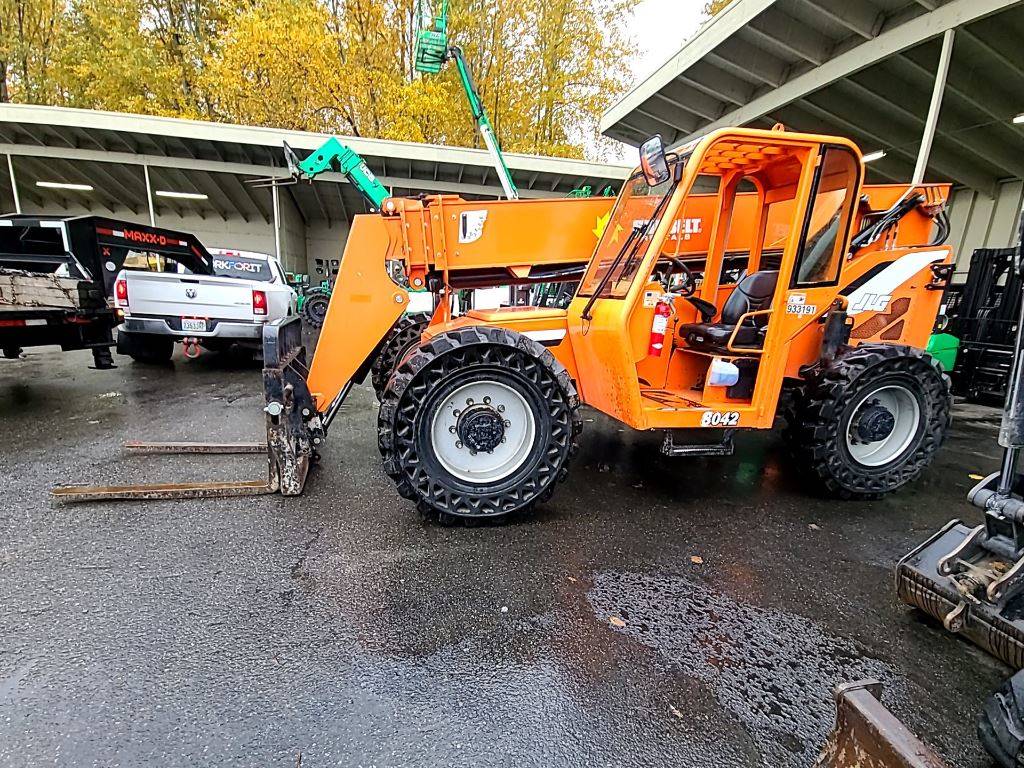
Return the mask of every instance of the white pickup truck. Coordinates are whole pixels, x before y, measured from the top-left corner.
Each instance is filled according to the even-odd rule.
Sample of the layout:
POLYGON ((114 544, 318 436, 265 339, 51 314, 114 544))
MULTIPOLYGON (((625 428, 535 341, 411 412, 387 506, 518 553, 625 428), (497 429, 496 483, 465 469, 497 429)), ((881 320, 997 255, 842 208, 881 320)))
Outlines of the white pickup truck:
POLYGON ((115 281, 115 304, 124 314, 124 324, 119 328, 117 351, 140 362, 153 363, 170 360, 176 342, 184 343, 187 356, 196 356, 200 347, 222 352, 234 343, 260 350, 264 323, 297 314, 297 294, 287 283, 280 262, 274 257, 253 252, 209 249, 215 275, 189 274, 182 266, 174 264, 171 271, 160 271, 161 264, 150 262, 136 264, 127 262, 115 281))

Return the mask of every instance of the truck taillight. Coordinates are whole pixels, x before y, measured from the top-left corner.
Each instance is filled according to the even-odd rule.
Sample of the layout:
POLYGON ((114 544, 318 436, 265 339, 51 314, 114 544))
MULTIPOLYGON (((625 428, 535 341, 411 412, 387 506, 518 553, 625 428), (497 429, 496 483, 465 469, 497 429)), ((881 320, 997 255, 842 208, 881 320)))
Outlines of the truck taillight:
POLYGON ((125 307, 129 306, 128 286, 125 278, 116 279, 115 288, 115 296, 117 305, 125 307))
POLYGON ((267 315, 267 301, 266 292, 259 290, 253 290, 252 295, 252 301, 253 313, 256 315, 267 315))

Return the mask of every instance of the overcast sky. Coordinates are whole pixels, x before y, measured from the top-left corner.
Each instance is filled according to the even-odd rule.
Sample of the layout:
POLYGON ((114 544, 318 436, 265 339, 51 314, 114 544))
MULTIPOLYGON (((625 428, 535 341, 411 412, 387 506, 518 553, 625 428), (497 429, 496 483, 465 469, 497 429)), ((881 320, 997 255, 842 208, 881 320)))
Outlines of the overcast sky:
MULTIPOLYGON (((630 87, 634 86, 656 70, 680 49, 686 40, 693 36, 704 19, 703 10, 706 0, 640 0, 632 17, 624 21, 627 34, 631 37, 638 55, 633 66, 633 76, 630 87)), ((625 145, 617 145, 621 148, 620 156, 607 158, 631 163, 636 160, 636 149, 625 145)))
POLYGON ((706 0, 640 0, 627 30, 632 36, 640 54, 634 67, 635 84, 649 75, 679 50, 685 41, 691 37, 704 19, 703 10, 706 0))

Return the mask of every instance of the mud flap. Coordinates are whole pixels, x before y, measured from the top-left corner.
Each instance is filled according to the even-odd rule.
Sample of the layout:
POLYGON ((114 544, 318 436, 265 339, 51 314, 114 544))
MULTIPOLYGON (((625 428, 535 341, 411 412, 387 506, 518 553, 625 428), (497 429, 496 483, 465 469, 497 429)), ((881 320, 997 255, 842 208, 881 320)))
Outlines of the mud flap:
POLYGON ((318 459, 318 448, 325 438, 325 429, 321 415, 317 411, 314 399, 307 386, 308 368, 305 349, 302 343, 302 325, 299 316, 265 325, 263 338, 265 407, 269 469, 271 477, 277 477, 278 489, 283 496, 301 495, 311 465, 318 459))
POLYGON ((880 701, 882 685, 874 679, 840 685, 836 690, 836 724, 815 764, 815 768, 949 768, 942 758, 907 729, 880 701))

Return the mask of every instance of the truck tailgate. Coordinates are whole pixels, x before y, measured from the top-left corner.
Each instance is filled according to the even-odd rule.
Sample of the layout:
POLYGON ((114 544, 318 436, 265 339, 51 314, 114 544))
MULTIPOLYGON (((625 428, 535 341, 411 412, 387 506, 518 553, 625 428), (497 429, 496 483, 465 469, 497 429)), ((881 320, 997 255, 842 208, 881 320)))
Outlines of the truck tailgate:
POLYGON ((255 321, 252 306, 252 283, 231 278, 136 271, 124 271, 128 284, 129 303, 128 314, 135 315, 193 317, 248 321, 255 321))

